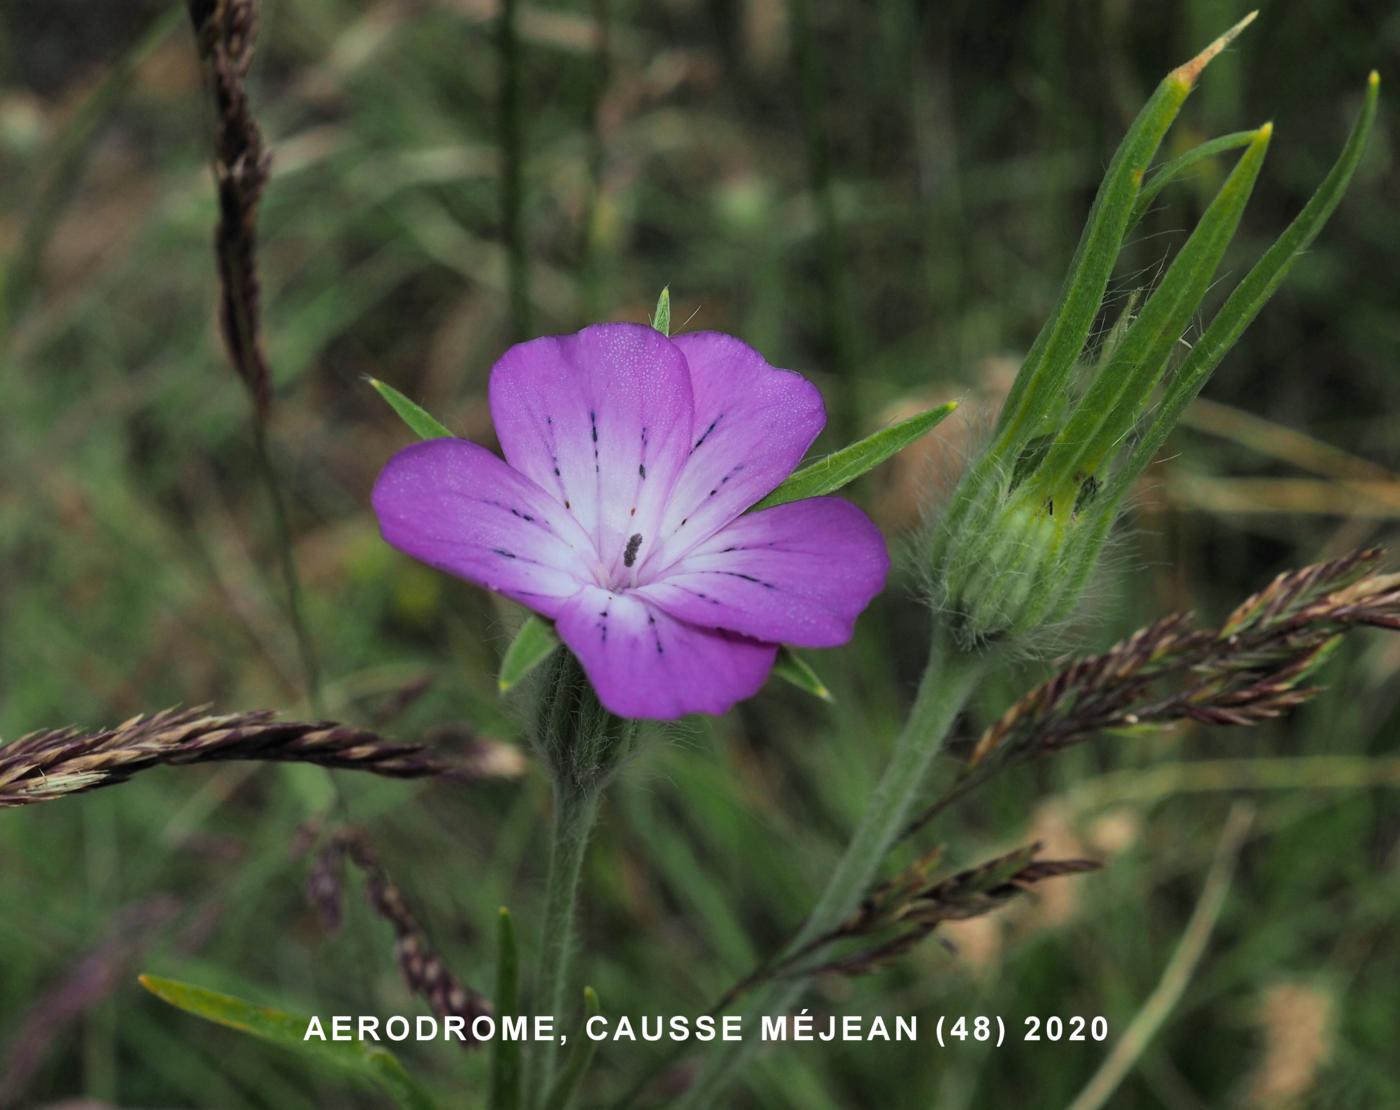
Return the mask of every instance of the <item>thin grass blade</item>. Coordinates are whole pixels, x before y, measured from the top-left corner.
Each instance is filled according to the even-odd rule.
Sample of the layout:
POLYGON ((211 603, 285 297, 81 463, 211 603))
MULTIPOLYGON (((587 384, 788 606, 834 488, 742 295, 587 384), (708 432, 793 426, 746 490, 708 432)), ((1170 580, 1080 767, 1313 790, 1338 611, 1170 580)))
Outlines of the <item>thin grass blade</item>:
POLYGON ((596 1041, 586 1035, 586 1023, 588 1019, 600 1013, 600 1004, 598 996, 592 987, 584 987, 584 1026, 574 1044, 564 1068, 545 1102, 545 1110, 565 1110, 572 1102, 580 1083, 590 1064, 596 1048, 596 1041))
POLYGON ((311 1019, 276 1009, 258 1006, 239 998, 175 980, 142 974, 138 980, 146 990, 170 1005, 211 1022, 228 1027, 289 1049, 303 1056, 323 1060, 371 1079, 387 1092, 397 1105, 408 1110, 433 1110, 435 1104, 426 1092, 412 1079, 393 1055, 382 1049, 369 1047, 357 1039, 345 1041, 306 1039, 305 1035, 311 1019))
MULTIPOLYGON (((498 953, 496 987, 496 1012, 502 1018, 514 1015, 518 1009, 519 971, 518 951, 512 916, 504 905, 500 910, 498 933, 498 953)), ((494 1043, 492 1056, 490 1105, 493 1110, 517 1110, 520 1103, 520 1042, 511 1037, 498 1037, 494 1043)))

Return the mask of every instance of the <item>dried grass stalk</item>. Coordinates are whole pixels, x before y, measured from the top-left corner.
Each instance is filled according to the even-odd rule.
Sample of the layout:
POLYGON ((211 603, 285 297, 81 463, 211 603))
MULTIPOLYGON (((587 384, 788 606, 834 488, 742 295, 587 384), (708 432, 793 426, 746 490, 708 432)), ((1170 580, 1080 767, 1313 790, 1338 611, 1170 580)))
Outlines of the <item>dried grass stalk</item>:
POLYGON ((372 732, 325 721, 303 722, 280 721, 268 710, 211 716, 205 707, 166 709, 150 715, 137 716, 116 727, 91 733, 75 727, 38 731, 0 748, 0 808, 26 805, 119 783, 148 767, 237 760, 314 763, 331 768, 366 771, 385 776, 408 778, 437 775, 453 770, 453 765, 427 754, 424 745, 389 742, 372 732))
POLYGON ((316 855, 308 880, 308 895, 327 927, 337 928, 343 915, 343 862, 348 859, 364 874, 368 903, 378 915, 390 923, 395 934, 395 953, 407 985, 441 1018, 452 1016, 463 1018, 466 1024, 465 1047, 472 1048, 479 1043, 470 1035, 473 1018, 491 1013, 491 1006, 483 995, 460 983, 431 946, 398 887, 393 882, 376 856, 355 832, 338 829, 316 855))
POLYGON ((251 392, 259 426, 265 426, 271 405, 271 378, 261 339, 260 290, 257 274, 257 210, 269 175, 270 159, 249 106, 244 82, 253 57, 258 18, 258 0, 188 0, 187 4, 215 114, 213 171, 218 193, 219 215, 215 244, 221 283, 220 324, 231 362, 251 392))
POLYGON ((916 818, 903 836, 910 836, 951 803, 1001 769, 1063 749, 1101 731, 1159 728, 1184 720, 1223 726, 1246 726, 1280 716, 1322 689, 1305 683, 1333 651, 1344 633, 1364 626, 1400 631, 1400 574, 1381 574, 1375 569, 1383 554, 1377 547, 1279 575, 1268 587, 1244 601, 1218 629, 1199 628, 1188 614, 1172 615, 1135 633, 1101 654, 1076 660, 1019 700, 978 738, 958 783, 916 818))
POLYGON ((1163 725, 1183 720, 1234 726, 1248 725, 1277 716, 1317 693, 1320 688, 1300 685, 1332 650, 1341 634, 1360 625, 1400 630, 1400 575, 1381 575, 1369 571, 1382 552, 1372 549, 1277 576, 1270 585, 1241 604, 1217 631, 1197 629, 1187 615, 1173 615, 1132 635, 1103 654, 1079 660, 1017 702, 980 738, 968 762, 973 768, 995 753, 1011 759, 1056 750, 1100 730, 1163 725))
POLYGON ((814 943, 823 947, 848 938, 867 937, 894 928, 896 935, 872 947, 820 965, 803 973, 858 975, 875 971, 924 940, 945 921, 959 921, 990 914, 1047 879, 1099 870, 1099 862, 1085 859, 1047 860, 1035 858, 1043 846, 1037 842, 930 884, 928 878, 939 851, 918 860, 897 877, 879 886, 841 927, 814 943))
POLYGON ((1046 860, 1036 858, 1042 846, 1035 843, 937 881, 931 878, 943 852, 940 848, 926 854, 896 876, 877 887, 842 925, 771 964, 765 965, 734 986, 713 1008, 718 1013, 759 983, 776 978, 795 978, 827 974, 860 975, 879 970, 926 939, 943 923, 991 914, 1044 880, 1096 870, 1102 865, 1087 859, 1046 860), (830 959, 820 955, 839 942, 865 941, 853 952, 830 959))

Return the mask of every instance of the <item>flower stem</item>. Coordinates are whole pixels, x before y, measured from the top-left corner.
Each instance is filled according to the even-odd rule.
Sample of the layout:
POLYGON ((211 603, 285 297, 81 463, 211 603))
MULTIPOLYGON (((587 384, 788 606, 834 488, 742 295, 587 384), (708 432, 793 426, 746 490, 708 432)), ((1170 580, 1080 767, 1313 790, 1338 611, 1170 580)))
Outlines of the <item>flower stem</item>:
MULTIPOLYGON (((559 782, 556 786, 551 849, 535 996, 535 1013, 554 1016, 556 1037, 564 1018, 572 951, 573 920, 580 875, 588 839, 596 819, 600 790, 586 786, 577 790, 559 782)), ((539 1041, 528 1074, 526 1107, 540 1107, 552 1083, 557 1041, 539 1041)))
MULTIPOLYGON (((946 635, 936 633, 914 706, 896 742, 892 755, 847 849, 802 928, 787 948, 790 953, 838 927, 857 907, 871 885, 887 853, 901 833, 922 790, 930 766, 955 719, 988 667, 990 656, 959 650, 946 635)), ((803 981, 777 980, 757 990, 744 1011, 745 1037, 738 1042, 721 1042, 678 1107, 701 1107, 715 1104, 743 1066, 760 1038, 757 1023, 765 1016, 777 1017, 792 1007, 806 988, 803 981)))

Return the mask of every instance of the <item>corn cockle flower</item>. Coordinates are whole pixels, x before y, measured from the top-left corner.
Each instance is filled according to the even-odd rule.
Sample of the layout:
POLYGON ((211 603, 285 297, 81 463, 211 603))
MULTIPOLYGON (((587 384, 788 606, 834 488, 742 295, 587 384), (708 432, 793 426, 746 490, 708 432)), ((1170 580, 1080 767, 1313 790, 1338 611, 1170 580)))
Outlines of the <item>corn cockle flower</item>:
POLYGON ((780 643, 827 648, 849 640, 855 620, 883 585, 889 562, 882 536, 862 511, 839 498, 819 497, 746 512, 791 474, 826 422, 817 388, 798 374, 772 367, 753 349, 727 334, 695 333, 670 338, 644 325, 599 324, 568 336, 535 339, 509 348, 490 373, 490 408, 504 457, 462 439, 436 439, 405 448, 388 462, 375 485, 372 502, 387 542, 429 565, 505 595, 552 619, 608 710, 625 717, 671 719, 693 712, 720 713, 762 687, 780 643))

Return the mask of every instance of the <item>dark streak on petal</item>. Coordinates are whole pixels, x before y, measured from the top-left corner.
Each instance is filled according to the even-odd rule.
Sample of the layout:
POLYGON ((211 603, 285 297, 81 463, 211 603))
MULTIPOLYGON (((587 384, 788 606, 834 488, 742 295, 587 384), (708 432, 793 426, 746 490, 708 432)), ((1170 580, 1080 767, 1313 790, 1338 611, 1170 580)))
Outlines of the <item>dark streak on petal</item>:
POLYGON ((714 419, 696 442, 692 450, 698 449, 715 429, 719 421, 724 414, 722 413, 714 419))

